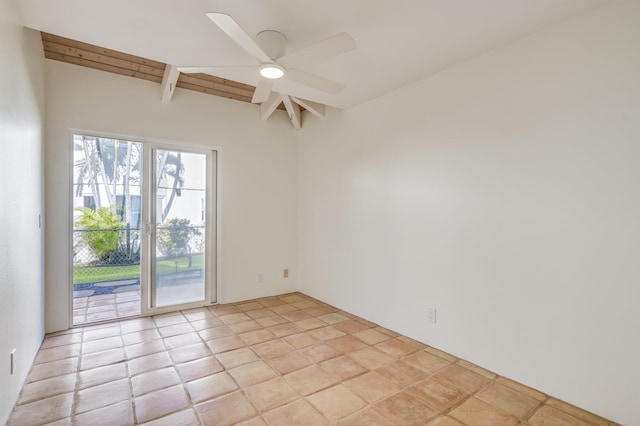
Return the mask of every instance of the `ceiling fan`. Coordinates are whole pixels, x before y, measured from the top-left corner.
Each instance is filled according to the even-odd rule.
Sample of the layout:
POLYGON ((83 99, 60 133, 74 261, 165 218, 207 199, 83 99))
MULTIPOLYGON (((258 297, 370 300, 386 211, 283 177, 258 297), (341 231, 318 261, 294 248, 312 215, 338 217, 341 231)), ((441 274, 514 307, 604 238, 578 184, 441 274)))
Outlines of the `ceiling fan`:
POLYGON ((244 31, 230 15, 219 13, 207 13, 206 15, 226 34, 258 62, 259 66, 219 67, 178 67, 179 71, 185 73, 204 73, 214 75, 221 70, 254 68, 261 75, 253 95, 251 102, 261 104, 260 116, 264 119, 269 117, 282 101, 296 129, 300 127, 300 105, 316 115, 324 115, 324 106, 314 102, 290 96, 286 94, 271 92, 276 79, 284 78, 323 92, 331 94, 338 94, 345 88, 344 84, 313 74, 301 70, 297 68, 356 48, 354 40, 346 33, 341 33, 290 54, 286 54, 286 38, 282 33, 271 30, 266 30, 257 34, 255 41, 244 31))

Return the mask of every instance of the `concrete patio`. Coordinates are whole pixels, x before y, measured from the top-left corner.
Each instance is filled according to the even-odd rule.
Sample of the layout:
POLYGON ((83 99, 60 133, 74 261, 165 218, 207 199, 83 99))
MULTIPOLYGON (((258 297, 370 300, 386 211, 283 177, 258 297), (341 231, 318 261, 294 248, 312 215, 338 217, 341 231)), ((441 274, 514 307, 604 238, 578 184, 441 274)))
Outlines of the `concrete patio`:
POLYGON ((80 284, 74 286, 73 299, 73 324, 76 325, 109 320, 133 316, 140 315, 140 284, 139 279, 129 279, 125 280, 111 281, 99 283, 80 284))
MULTIPOLYGON (((78 325, 125 318, 141 314, 141 288, 139 279, 126 279, 94 283, 78 284, 74 286, 73 299, 73 324, 78 325)), ((164 306, 199 301, 204 299, 204 293, 203 276, 201 271, 191 271, 174 274, 167 274, 158 277, 158 283, 156 295, 158 306, 164 306)))

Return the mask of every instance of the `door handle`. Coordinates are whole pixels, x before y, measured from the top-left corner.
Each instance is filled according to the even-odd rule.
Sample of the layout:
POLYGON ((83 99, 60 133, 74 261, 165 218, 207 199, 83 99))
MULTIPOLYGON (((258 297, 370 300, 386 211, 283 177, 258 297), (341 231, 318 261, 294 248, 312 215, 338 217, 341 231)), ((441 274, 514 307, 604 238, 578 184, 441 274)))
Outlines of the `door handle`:
POLYGON ((145 222, 143 226, 143 235, 151 235, 153 232, 153 225, 150 223, 145 222))

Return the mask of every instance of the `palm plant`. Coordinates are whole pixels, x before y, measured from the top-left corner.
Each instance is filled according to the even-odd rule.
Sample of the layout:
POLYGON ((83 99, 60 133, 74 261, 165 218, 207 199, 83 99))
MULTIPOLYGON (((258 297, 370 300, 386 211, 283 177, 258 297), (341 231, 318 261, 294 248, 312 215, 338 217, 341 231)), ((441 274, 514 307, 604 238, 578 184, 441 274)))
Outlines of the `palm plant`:
MULTIPOLYGON (((82 196, 85 185, 90 185, 96 208, 107 206, 116 206, 117 196, 122 196, 120 210, 123 214, 123 220, 133 226, 139 225, 131 223, 131 206, 130 185, 140 184, 140 178, 142 166, 142 149, 140 143, 81 135, 74 135, 74 150, 84 152, 75 163, 76 171, 75 176, 75 192, 76 198, 82 196), (117 192, 120 185, 122 194, 117 192)), ((185 181, 184 177, 185 169, 181 153, 167 150, 158 150, 156 161, 156 188, 161 188, 168 191, 164 207, 160 213, 162 222, 168 217, 175 197, 180 197, 185 181)))
POLYGON ((157 188, 160 188, 163 180, 167 182, 163 189, 170 189, 169 196, 161 213, 161 221, 164 222, 169 214, 175 197, 181 197, 182 189, 184 185, 184 177, 185 169, 180 152, 163 151, 158 151, 157 166, 157 188), (172 180, 171 184, 167 183, 172 180))
POLYGON ((75 196, 82 196, 85 185, 90 185, 96 208, 107 206, 116 206, 117 196, 122 195, 122 205, 118 206, 123 214, 125 222, 131 223, 131 208, 130 185, 139 183, 142 161, 141 145, 135 142, 93 137, 81 135, 75 135, 74 140, 74 150, 83 151, 83 155, 75 163, 76 170, 75 189, 75 196), (118 185, 122 186, 122 194, 118 194, 118 185), (106 200, 101 200, 104 193, 106 200))
POLYGON ((113 253, 117 250, 120 240, 120 235, 119 230, 125 226, 125 223, 121 221, 118 215, 114 214, 112 207, 102 207, 95 210, 85 207, 75 209, 82 214, 76 218, 75 224, 77 229, 82 230, 82 240, 91 250, 101 262, 107 262, 113 253))

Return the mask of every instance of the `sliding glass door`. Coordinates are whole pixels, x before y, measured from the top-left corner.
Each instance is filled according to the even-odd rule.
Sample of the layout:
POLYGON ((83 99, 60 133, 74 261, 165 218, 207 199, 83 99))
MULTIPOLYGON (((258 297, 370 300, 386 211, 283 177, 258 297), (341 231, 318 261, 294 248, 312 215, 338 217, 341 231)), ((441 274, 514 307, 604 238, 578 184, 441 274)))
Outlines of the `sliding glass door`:
POLYGON ((213 172, 213 156, 211 152, 199 152, 160 148, 152 148, 154 185, 151 193, 150 226, 153 230, 149 239, 150 265, 149 308, 158 308, 202 302, 210 298, 208 282, 210 281, 212 263, 208 262, 211 249, 212 222, 210 218, 213 209, 211 204, 212 198, 208 191, 208 182, 212 182, 213 172))
POLYGON ((72 275, 73 319, 75 325, 187 308, 215 302, 216 252, 216 151, 211 151, 81 134, 73 134, 74 181, 72 185, 73 197, 72 275))

